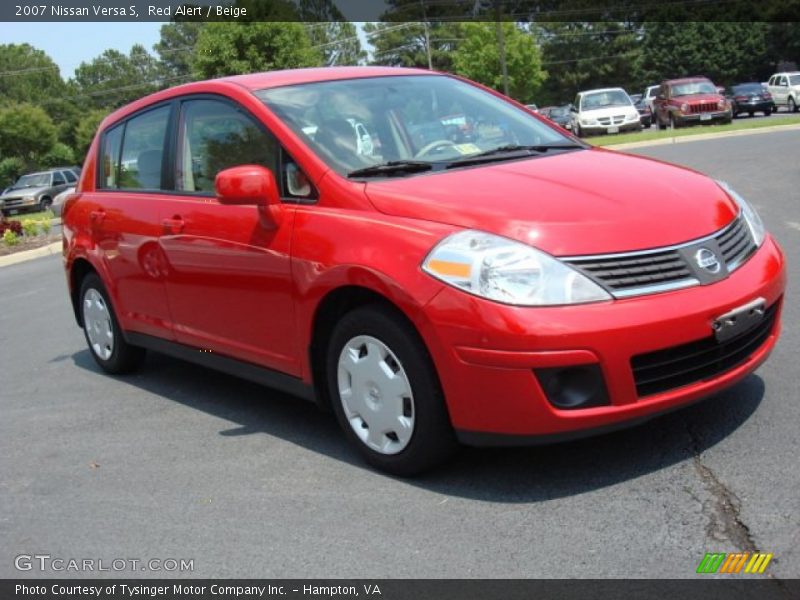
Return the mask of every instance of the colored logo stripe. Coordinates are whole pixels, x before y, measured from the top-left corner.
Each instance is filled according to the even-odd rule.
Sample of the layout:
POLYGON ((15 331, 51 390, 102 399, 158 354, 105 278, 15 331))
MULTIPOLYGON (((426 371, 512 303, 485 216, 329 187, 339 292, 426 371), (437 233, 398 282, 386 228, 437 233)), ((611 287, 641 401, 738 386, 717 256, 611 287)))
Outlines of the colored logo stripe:
POLYGON ((753 553, 746 552, 742 553, 706 553, 698 567, 696 572, 701 574, 724 573, 741 573, 744 566, 744 573, 759 574, 764 573, 773 556, 771 553, 753 553))

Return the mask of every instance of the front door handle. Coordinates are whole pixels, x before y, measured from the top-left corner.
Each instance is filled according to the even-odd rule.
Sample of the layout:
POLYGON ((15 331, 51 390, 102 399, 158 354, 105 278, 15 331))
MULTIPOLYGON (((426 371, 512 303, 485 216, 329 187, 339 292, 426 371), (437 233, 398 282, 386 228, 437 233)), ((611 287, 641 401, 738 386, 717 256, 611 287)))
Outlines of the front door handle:
POLYGON ((171 218, 167 218, 162 221, 163 226, 166 232, 176 235, 182 233, 184 229, 185 223, 183 219, 180 215, 176 215, 171 218))

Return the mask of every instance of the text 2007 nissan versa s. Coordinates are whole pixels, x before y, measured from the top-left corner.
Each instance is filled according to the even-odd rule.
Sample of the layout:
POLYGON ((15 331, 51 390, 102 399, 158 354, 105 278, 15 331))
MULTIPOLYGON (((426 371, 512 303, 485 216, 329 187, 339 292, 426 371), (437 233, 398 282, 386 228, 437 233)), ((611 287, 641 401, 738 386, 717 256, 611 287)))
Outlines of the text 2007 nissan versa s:
POLYGON ((467 80, 426 71, 383 68, 329 68, 253 74, 185 85, 143 98, 105 118, 90 149, 77 191, 65 204, 63 253, 74 312, 97 364, 112 374, 133 370, 149 348, 259 381, 332 408, 347 436, 372 465, 393 473, 411 474, 441 462, 459 445, 519 444, 567 438, 626 425, 687 404, 741 380, 765 360, 777 341, 785 276, 783 254, 747 201, 726 185, 690 170, 587 146, 513 101, 467 80))

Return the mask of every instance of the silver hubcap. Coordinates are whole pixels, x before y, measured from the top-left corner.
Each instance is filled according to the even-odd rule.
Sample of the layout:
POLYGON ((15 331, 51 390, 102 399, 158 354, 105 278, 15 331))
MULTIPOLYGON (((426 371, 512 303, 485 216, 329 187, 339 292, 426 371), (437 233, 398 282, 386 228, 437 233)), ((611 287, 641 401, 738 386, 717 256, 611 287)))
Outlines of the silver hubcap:
POLYGON ((360 440, 370 448, 382 454, 397 454, 407 446, 413 434, 415 420, 413 395, 408 378, 400 362, 391 350, 381 341, 373 337, 364 335, 353 338, 344 347, 340 355, 338 365, 338 389, 345 415, 350 425, 360 440))
POLYGON ((91 348, 98 357, 104 360, 109 360, 114 348, 114 340, 113 331, 109 309, 102 295, 96 289, 89 289, 84 296, 83 307, 83 322, 91 348))

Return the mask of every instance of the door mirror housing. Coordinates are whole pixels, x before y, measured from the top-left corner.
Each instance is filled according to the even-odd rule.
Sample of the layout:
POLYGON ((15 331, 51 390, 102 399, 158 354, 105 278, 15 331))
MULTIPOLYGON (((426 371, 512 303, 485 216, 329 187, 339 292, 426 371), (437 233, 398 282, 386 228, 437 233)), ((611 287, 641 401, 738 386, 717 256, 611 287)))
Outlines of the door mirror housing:
POLYGON ((260 165, 242 165, 229 168, 219 172, 215 179, 215 187, 217 198, 220 204, 231 205, 257 205, 263 227, 272 228, 280 225, 282 214, 282 206, 280 202, 280 193, 272 171, 260 165))

